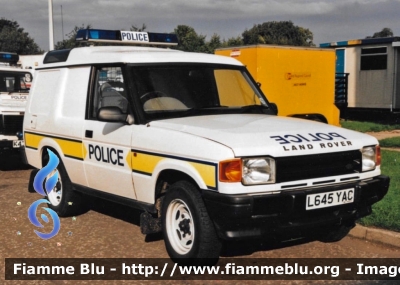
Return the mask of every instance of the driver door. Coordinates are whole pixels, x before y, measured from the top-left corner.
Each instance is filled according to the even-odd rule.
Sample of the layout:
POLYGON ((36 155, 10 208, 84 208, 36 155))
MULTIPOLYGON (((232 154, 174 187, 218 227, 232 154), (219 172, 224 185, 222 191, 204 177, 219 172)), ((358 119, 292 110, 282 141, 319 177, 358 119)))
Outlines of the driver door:
POLYGON ((130 159, 131 155, 131 140, 132 126, 118 122, 105 122, 98 120, 97 115, 99 109, 103 107, 116 107, 120 109, 122 113, 127 114, 130 112, 130 107, 126 85, 123 79, 122 68, 117 66, 113 67, 108 66, 106 67, 98 67, 95 71, 95 80, 92 90, 83 131, 83 140, 87 153, 84 160, 84 165, 87 182, 89 188, 132 199, 136 199, 136 196, 132 179, 132 172, 130 159))

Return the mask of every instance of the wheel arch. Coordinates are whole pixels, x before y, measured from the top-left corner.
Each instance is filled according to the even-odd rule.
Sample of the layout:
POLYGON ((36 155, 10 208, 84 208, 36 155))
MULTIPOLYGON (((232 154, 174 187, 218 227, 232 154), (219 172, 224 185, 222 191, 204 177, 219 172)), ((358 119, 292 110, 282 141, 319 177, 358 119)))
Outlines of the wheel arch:
POLYGON ((155 199, 157 199, 166 191, 168 186, 173 184, 179 181, 185 181, 189 182, 195 186, 200 190, 202 188, 191 175, 182 171, 173 169, 163 169, 159 174, 157 178, 155 192, 155 199))
POLYGON ((209 189, 210 187, 217 188, 217 164, 207 163, 194 162, 182 160, 172 159, 165 159, 158 164, 154 170, 153 175, 156 177, 153 183, 155 183, 155 193, 154 199, 156 200, 159 196, 161 192, 159 188, 161 183, 166 182, 170 185, 178 181, 182 180, 189 181, 199 189, 209 189))
POLYGON ((48 163, 49 157, 47 153, 47 150, 51 150, 60 160, 60 162, 62 162, 62 158, 58 150, 51 146, 43 146, 45 147, 41 148, 41 159, 42 167, 43 167, 48 163))
POLYGON ((64 155, 61 148, 59 144, 53 140, 49 138, 46 138, 42 140, 39 147, 40 151, 40 157, 42 165, 42 167, 46 165, 48 161, 45 159, 49 159, 45 157, 47 157, 47 151, 48 149, 52 151, 55 155, 57 155, 61 162, 63 159, 64 155))

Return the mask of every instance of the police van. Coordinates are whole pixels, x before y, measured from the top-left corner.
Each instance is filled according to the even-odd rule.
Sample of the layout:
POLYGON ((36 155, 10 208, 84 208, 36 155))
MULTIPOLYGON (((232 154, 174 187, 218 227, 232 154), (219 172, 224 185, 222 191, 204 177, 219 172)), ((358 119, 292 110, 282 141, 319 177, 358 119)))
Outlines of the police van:
POLYGON ((28 95, 33 78, 32 71, 20 68, 17 65, 19 58, 18 54, 12 53, 0 52, 0 154, 6 153, 6 154, 18 152, 24 142, 22 135, 23 116, 28 95))
POLYGON ((60 178, 53 189, 47 189, 48 205, 61 216, 75 215, 83 211, 88 200, 92 195, 142 210, 140 226, 143 234, 163 232, 166 249, 173 260, 184 258, 219 258, 222 241, 279 236, 293 238, 313 235, 320 240, 328 242, 338 241, 346 235, 358 219, 371 213, 371 205, 385 197, 389 186, 389 178, 381 175, 381 157, 378 142, 374 137, 322 123, 293 118, 277 117, 277 106, 268 101, 243 64, 231 57, 185 52, 153 46, 172 46, 177 44, 177 37, 172 34, 99 30, 90 29, 78 31, 77 40, 120 43, 120 46, 92 46, 47 52, 41 66, 36 69, 35 81, 29 97, 24 122, 24 133, 26 156, 29 164, 39 169, 47 165, 51 153, 60 158, 56 170, 60 178))

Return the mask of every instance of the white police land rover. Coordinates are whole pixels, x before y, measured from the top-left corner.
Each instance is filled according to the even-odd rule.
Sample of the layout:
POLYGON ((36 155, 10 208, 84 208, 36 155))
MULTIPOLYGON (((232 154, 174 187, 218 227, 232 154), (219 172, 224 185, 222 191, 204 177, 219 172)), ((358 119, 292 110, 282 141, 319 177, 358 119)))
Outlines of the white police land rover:
POLYGON ((23 114, 24 114, 26 102, 33 77, 31 71, 25 70, 17 66, 17 62, 19 61, 19 57, 16 53, 0 52, 0 154, 18 152, 24 142, 22 136, 23 114))
MULTIPOLYGON (((317 122, 276 116, 276 106, 268 102, 244 66, 233 58, 150 47, 118 46, 85 47, 47 52, 43 63, 36 71, 36 76, 27 107, 24 122, 24 135, 28 162, 38 169, 47 164, 49 149, 61 159, 57 168, 61 179, 48 195, 50 206, 61 216, 73 215, 82 210, 85 197, 96 196, 141 209, 141 229, 144 234, 163 231, 167 250, 171 258, 218 258, 222 240, 236 240, 278 235, 296 237, 316 233, 319 240, 336 241, 344 237, 354 225, 355 220, 371 213, 371 205, 383 198, 389 187, 389 178, 380 175, 380 149, 376 139, 367 135, 317 122)), ((77 36, 78 40, 145 44, 156 45, 177 44, 176 35, 96 30, 81 30, 77 36)))

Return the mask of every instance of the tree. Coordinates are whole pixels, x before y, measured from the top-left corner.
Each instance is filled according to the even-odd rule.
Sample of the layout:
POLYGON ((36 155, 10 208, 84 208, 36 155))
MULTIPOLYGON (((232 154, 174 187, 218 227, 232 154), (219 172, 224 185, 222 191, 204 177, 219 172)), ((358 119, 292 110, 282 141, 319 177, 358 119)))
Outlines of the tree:
POLYGON ((138 27, 133 25, 131 26, 130 31, 142 32, 146 30, 147 26, 143 23, 141 28, 138 27))
POLYGON ((223 47, 227 47, 238 46, 244 45, 242 37, 239 36, 235 38, 234 37, 230 38, 229 37, 227 41, 224 40, 222 44, 223 47))
POLYGON ((216 49, 221 47, 222 45, 221 41, 220 36, 215 33, 214 33, 209 42, 206 42, 206 52, 209 53, 213 54, 215 50, 216 49))
POLYGON ((208 49, 206 45, 206 41, 205 40, 206 36, 200 35, 198 35, 192 27, 185 25, 179 25, 174 29, 174 33, 178 36, 179 43, 176 49, 185 51, 198 52, 208 52, 208 49))
POLYGON ((23 28, 21 28, 17 22, 8 20, 4 18, 0 18, 0 51, 12 52, 16 53, 20 55, 35 54, 39 54, 44 53, 35 42, 23 28))
POLYGON ((56 43, 55 46, 55 50, 68 49, 74 48, 75 47, 88 46, 88 43, 84 42, 77 42, 75 39, 78 31, 82 29, 90 29, 91 27, 91 25, 90 24, 85 27, 85 26, 83 23, 80 27, 76 26, 73 29, 70 33, 66 34, 67 38, 68 39, 65 39, 56 43))
POLYGON ((367 38, 374 38, 389 37, 393 37, 394 35, 392 29, 385 27, 387 28, 384 28, 379 32, 374 33, 372 37, 370 36, 365 37, 367 38))
POLYGON ((255 25, 250 29, 244 31, 242 35, 243 39, 243 43, 246 45, 253 44, 271 44, 282 45, 305 46, 314 46, 313 39, 313 33, 308 29, 296 26, 290 21, 274 21, 270 22, 265 22, 261 24, 255 25))

